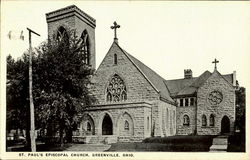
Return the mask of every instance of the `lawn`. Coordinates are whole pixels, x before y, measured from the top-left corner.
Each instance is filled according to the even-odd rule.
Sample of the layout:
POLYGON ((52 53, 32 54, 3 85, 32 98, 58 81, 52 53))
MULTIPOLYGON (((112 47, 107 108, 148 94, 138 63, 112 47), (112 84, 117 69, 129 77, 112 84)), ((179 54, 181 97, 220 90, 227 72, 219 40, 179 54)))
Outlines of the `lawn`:
MULTIPOLYGON (((40 144, 36 145, 37 152, 38 151, 63 151, 67 148, 71 146, 73 145, 71 144, 64 144, 63 146, 57 145, 52 145, 54 146, 50 145, 43 144, 40 144)), ((10 150, 13 152, 20 152, 20 151, 24 152, 28 151, 26 152, 30 152, 30 148, 25 147, 27 146, 23 146, 21 147, 15 147, 10 150)))
POLYGON ((212 141, 215 136, 193 136, 189 135, 187 136, 180 136, 160 137, 153 137, 145 139, 143 142, 127 143, 118 143, 112 144, 110 149, 107 151, 160 151, 181 152, 190 152, 194 151, 199 152, 207 152, 212 144, 212 141))

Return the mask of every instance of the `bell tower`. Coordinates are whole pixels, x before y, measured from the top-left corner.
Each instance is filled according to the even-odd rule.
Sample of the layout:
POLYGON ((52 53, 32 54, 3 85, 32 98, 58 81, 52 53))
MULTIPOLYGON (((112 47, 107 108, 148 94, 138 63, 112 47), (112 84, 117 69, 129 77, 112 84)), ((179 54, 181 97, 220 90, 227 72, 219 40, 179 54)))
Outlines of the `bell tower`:
POLYGON ((81 41, 82 46, 80 51, 85 55, 85 63, 89 65, 93 68, 95 69, 96 65, 95 52, 95 34, 96 20, 81 10, 76 6, 72 5, 67 7, 63 8, 47 13, 46 14, 46 19, 48 27, 48 39, 52 40, 53 39, 59 39, 65 36, 67 36, 68 37, 71 31, 75 31, 75 32, 77 36, 81 41))

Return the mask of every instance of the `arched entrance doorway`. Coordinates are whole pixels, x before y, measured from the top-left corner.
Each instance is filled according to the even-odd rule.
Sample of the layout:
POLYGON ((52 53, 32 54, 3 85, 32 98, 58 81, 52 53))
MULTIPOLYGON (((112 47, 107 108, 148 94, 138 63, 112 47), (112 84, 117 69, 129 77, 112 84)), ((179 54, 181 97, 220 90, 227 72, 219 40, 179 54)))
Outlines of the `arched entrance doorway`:
POLYGON ((228 117, 226 116, 224 116, 221 121, 221 134, 229 133, 230 131, 230 121, 228 117))
POLYGON ((113 133, 113 124, 111 119, 109 115, 107 114, 106 114, 103 119, 102 126, 102 135, 112 135, 113 133))

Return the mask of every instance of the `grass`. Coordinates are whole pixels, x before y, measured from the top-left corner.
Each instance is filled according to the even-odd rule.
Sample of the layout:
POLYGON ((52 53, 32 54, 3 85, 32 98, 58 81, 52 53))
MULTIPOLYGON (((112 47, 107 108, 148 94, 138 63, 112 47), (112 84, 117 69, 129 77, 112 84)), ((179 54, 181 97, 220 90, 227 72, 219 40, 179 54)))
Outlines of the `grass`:
POLYGON ((191 151, 202 152, 209 151, 209 149, 212 144, 212 139, 216 136, 172 136, 170 137, 153 137, 145 139, 143 142, 129 143, 118 143, 112 144, 110 149, 107 151, 163 151, 182 152, 193 152, 191 151))
MULTIPOLYGON (((63 146, 57 145, 49 145, 43 144, 40 144, 36 145, 37 152, 38 151, 63 151, 67 148, 73 145, 71 144, 64 144, 63 146)), ((25 146, 23 147, 12 148, 11 151, 13 152, 17 151, 16 152, 24 151, 25 153, 25 151, 29 152, 30 150, 31 149, 26 146, 25 146)))

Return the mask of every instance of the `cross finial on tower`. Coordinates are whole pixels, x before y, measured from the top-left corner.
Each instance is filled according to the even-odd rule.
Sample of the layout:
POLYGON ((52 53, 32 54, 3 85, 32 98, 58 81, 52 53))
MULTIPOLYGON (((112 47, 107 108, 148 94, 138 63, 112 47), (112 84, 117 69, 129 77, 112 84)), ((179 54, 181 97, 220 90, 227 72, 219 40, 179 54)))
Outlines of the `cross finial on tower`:
POLYGON ((112 28, 110 29, 114 29, 114 41, 118 43, 118 40, 116 30, 118 28, 120 28, 120 25, 117 24, 115 20, 113 24, 115 25, 110 27, 112 28))
POLYGON ((212 63, 216 64, 215 65, 215 70, 217 70, 217 63, 219 63, 219 62, 215 57, 215 59, 212 63))

